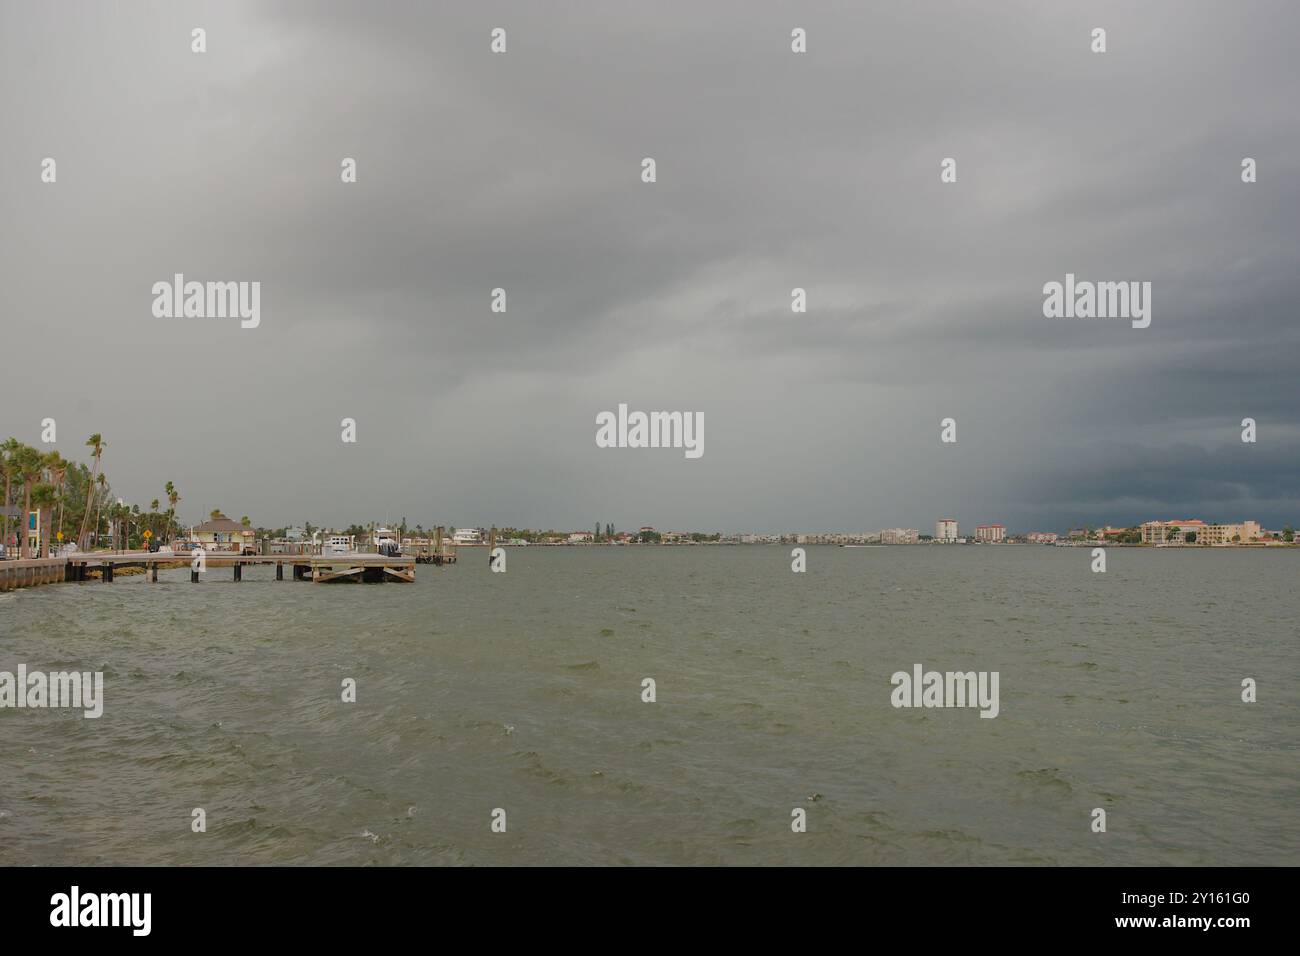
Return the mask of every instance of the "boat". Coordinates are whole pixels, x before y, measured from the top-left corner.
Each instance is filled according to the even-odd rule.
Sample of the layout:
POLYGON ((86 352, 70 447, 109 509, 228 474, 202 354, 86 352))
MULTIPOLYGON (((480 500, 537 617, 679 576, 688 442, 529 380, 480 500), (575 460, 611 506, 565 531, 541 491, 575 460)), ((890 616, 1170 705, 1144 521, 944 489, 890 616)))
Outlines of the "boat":
POLYGON ((326 537, 322 545, 322 556, 328 556, 350 554, 355 551, 353 537, 349 535, 332 535, 326 537))
POLYGON ((371 543, 376 554, 388 556, 395 556, 400 554, 401 548, 399 535, 391 529, 384 527, 379 527, 374 530, 371 543))
POLYGON ((475 528, 462 528, 455 531, 453 538, 453 543, 457 545, 477 545, 482 544, 482 534, 480 530, 475 528))

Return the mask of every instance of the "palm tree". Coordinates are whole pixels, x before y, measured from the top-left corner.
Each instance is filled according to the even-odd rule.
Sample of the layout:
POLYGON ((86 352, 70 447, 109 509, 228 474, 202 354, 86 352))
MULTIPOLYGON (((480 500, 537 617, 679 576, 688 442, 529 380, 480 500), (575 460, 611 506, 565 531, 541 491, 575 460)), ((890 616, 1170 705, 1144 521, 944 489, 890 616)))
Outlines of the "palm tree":
POLYGON ((57 491, 54 485, 46 482, 41 482, 35 485, 32 494, 32 502, 40 511, 42 516, 37 529, 37 552, 36 557, 52 557, 53 506, 57 500, 57 491))
MULTIPOLYGON (((79 542, 86 537, 86 524, 89 517, 101 456, 106 445, 100 433, 95 433, 88 438, 84 445, 93 448, 93 456, 94 460, 92 472, 87 488, 87 499, 81 528, 79 532, 79 542)), ((96 524, 96 534, 99 528, 96 524)))
POLYGON ((172 528, 174 520, 176 506, 181 498, 172 481, 168 481, 165 486, 166 497, 170 507, 169 512, 168 531, 169 537, 173 537, 172 528))
MULTIPOLYGON (((95 483, 99 484, 99 494, 95 496, 97 498, 96 505, 96 516, 94 528, 94 536, 98 538, 104 498, 106 487, 106 476, 101 472, 96 477, 95 482, 92 483, 92 494, 95 483)), ((98 459, 96 459, 96 466, 98 463, 98 459)))
MULTIPOLYGON (((60 455, 56 450, 47 455, 46 466, 50 474, 50 482, 55 491, 55 496, 59 511, 57 530, 60 534, 62 530, 64 507, 64 485, 66 476, 70 463, 60 455)), ((52 536, 55 529, 52 516, 51 532, 52 536)))
POLYGON ((20 557, 25 558, 31 557, 28 530, 33 485, 43 476, 43 457, 37 449, 22 445, 14 458, 17 470, 17 475, 23 482, 24 505, 21 513, 20 540, 20 557))
POLYGON ((0 501, 0 511, 3 511, 3 536, 0 540, 0 545, 7 544, 9 536, 9 507, 13 480, 17 475, 14 457, 22 445, 15 438, 11 437, 0 445, 0 474, 4 479, 4 497, 0 501))
POLYGON ((245 527, 249 527, 251 523, 249 516, 243 516, 240 520, 241 525, 245 527))

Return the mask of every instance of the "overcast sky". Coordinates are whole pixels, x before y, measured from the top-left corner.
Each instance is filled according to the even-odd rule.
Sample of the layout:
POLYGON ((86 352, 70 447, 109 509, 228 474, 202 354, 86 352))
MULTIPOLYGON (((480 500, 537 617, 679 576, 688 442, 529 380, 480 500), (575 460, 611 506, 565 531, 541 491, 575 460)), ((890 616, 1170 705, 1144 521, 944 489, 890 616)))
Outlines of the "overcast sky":
POLYGON ((1300 522, 1300 437, 1300 128, 1300 9, 1290 3, 982 3, 55 3, 0 1, 0 434, 38 443, 42 417, 56 418, 60 451, 78 459, 91 431, 106 437, 104 466, 116 494, 145 505, 174 480, 188 521, 216 507, 266 526, 379 521, 490 525, 784 531, 932 528, 940 515, 1022 531, 1167 518, 1300 522), (1151 281, 1152 324, 1043 318, 1043 285, 1070 272, 1082 279, 1151 281), (260 327, 230 319, 154 318, 152 285, 180 271, 188 279, 262 282, 260 327), (597 449, 595 416, 618 407, 703 412, 706 451, 597 449), (957 419, 957 444, 939 443, 942 418, 957 419), (794 286, 808 290, 808 314, 790 313, 794 286), (507 30, 508 53, 489 52, 491 28, 507 30), (207 53, 190 53, 192 27, 207 29, 207 53), (357 419, 357 444, 340 441, 341 418, 357 419), (807 29, 808 53, 790 52, 792 28, 807 29), (1107 29, 1107 53, 1090 52, 1091 28, 1107 29), (508 313, 489 311, 492 288, 506 288, 508 313), (957 183, 940 183, 942 158, 957 159, 957 183), (1258 443, 1240 441, 1242 418, 1257 419, 1258 443), (342 158, 357 159, 358 182, 340 182, 342 158), (1240 182, 1245 156, 1258 160, 1258 183, 1240 182), (42 158, 56 158, 57 183, 41 183, 42 158), (658 182, 640 182, 645 156, 656 158, 658 182))

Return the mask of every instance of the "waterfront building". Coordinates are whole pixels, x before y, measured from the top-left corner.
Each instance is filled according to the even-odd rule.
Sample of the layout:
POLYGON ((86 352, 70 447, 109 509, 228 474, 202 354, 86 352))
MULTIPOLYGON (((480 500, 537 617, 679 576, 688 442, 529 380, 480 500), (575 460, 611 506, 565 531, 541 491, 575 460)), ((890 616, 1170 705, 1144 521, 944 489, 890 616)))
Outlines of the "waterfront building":
MULTIPOLYGON (((912 529, 893 528, 895 529, 882 529, 877 537, 881 544, 914 544, 919 543, 919 530, 912 529)), ((877 536, 867 536, 868 541, 877 536)))
POLYGON ((947 543, 953 543, 957 541, 958 537, 958 523, 956 519, 948 518, 941 518, 936 522, 934 539, 938 542, 947 543))
POLYGON ((1204 526, 1204 522, 1199 519, 1189 519, 1187 520, 1157 521, 1144 522, 1140 528, 1143 543, 1150 544, 1177 543, 1187 543, 1187 536, 1190 531, 1197 534, 1196 543, 1200 543, 1200 533, 1204 526), (1176 533, 1171 533, 1174 529, 1178 529, 1176 533))
POLYGON ((243 553, 256 553, 255 532, 253 528, 232 520, 221 513, 217 517, 192 528, 189 540, 206 551, 220 551, 243 553))
POLYGON ((1261 527, 1257 521, 1245 521, 1240 523, 1220 524, 1207 524, 1202 526, 1198 532, 1196 544, 1219 545, 1239 543, 1246 543, 1257 540, 1262 537, 1261 527))
POLYGON ((1032 543, 1043 544, 1055 544, 1058 539, 1058 533, 1030 532, 1027 536, 1028 541, 1032 543))
POLYGON ((1000 524, 979 525, 976 530, 976 540, 986 543, 1001 543, 1005 541, 1006 535, 1004 526, 1000 524))

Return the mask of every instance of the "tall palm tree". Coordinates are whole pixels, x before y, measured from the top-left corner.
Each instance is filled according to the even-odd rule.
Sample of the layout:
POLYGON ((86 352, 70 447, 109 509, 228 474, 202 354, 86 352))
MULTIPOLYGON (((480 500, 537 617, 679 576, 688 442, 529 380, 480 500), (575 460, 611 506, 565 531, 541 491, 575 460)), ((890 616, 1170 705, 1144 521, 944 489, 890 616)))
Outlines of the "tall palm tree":
POLYGON ((37 529, 37 553, 34 557, 51 557, 53 552, 52 543, 53 515, 54 505, 57 500, 57 491, 53 484, 46 482, 40 482, 34 486, 31 497, 32 503, 41 511, 41 517, 37 529))
POLYGON ((21 523, 20 528, 21 542, 20 555, 24 558, 31 558, 28 530, 33 485, 43 476, 43 457, 37 449, 23 445, 15 457, 18 476, 23 482, 24 505, 21 514, 21 523))
MULTIPOLYGON (((50 476, 50 482, 55 492, 55 501, 58 506, 58 515, 57 530, 60 534, 62 530, 64 507, 64 484, 70 463, 54 450, 46 456, 46 466, 50 476)), ((51 514, 51 534, 55 534, 55 528, 52 509, 51 514)))
MULTIPOLYGON (((93 468, 87 488, 87 499, 81 528, 79 534, 79 542, 86 537, 86 524, 89 518, 91 506, 94 494, 96 479, 99 469, 102 453, 106 445, 100 433, 93 433, 84 444, 93 449, 93 468)), ((96 534, 99 528, 96 524, 96 534)), ((85 543, 80 546, 86 547, 85 543)))
POLYGON ((92 493, 95 484, 97 483, 99 487, 99 493, 95 495, 96 501, 96 516, 94 528, 94 535, 96 539, 98 538, 103 505, 106 488, 106 476, 101 472, 96 477, 94 482, 92 482, 92 493))
POLYGON ((22 445, 16 438, 11 437, 0 445, 0 475, 4 480, 4 497, 0 501, 0 511, 3 511, 3 536, 0 540, 0 545, 7 544, 9 537, 9 521, 10 517, 7 510, 10 505, 10 501, 13 481, 17 475, 14 457, 22 445))
POLYGON ((181 498, 172 482, 168 481, 165 486, 166 497, 169 504, 168 527, 168 533, 169 537, 174 537, 173 528, 176 506, 181 498))

